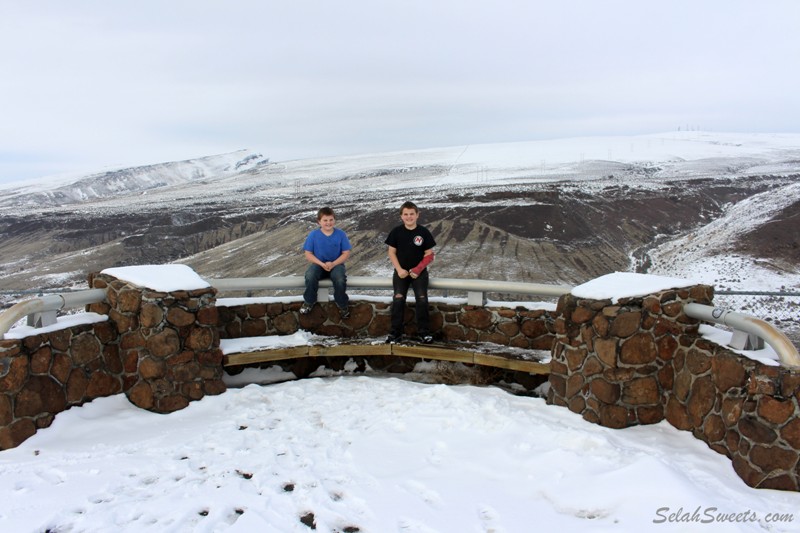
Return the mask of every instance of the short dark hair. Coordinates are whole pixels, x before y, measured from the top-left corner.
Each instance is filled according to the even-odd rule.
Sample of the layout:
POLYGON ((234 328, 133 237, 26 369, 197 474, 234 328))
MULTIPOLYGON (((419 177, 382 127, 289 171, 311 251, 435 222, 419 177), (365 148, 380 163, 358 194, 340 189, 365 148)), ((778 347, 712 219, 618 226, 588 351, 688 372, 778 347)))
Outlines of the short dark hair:
POLYGON ((320 219, 324 216, 333 216, 335 219, 335 215, 333 209, 329 207, 324 207, 320 209, 319 210, 317 214, 317 221, 322 220, 320 219))
POLYGON ((400 212, 402 215, 403 210, 407 209, 411 209, 415 211, 415 212, 419 212, 418 208, 414 203, 410 201, 406 201, 401 205, 400 212))

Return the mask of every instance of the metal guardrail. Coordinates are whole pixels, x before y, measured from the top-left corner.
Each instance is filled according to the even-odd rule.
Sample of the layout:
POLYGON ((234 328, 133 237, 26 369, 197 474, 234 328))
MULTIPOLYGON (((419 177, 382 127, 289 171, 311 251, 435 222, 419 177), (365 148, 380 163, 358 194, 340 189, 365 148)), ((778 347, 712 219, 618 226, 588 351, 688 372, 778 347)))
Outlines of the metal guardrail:
POLYGON ((739 331, 752 335, 763 340, 773 348, 784 366, 796 368, 800 368, 800 355, 790 339, 779 330, 767 322, 758 318, 720 308, 694 303, 690 303, 685 306, 684 311, 688 316, 705 321, 729 326, 739 331))
MULTIPOLYGON (((467 291, 468 305, 484 305, 486 293, 500 293, 534 295, 557 297, 572 290, 573 286, 517 282, 450 278, 430 278, 429 288, 436 290, 448 290, 467 291)), ((210 285, 222 291, 238 291, 304 289, 305 285, 304 278, 299 276, 289 276, 285 277, 266 277, 205 279, 210 285)), ((378 289, 393 290, 391 278, 387 277, 348 276, 347 281, 348 289, 378 289)), ((319 284, 322 294, 327 296, 327 290, 333 287, 330 279, 322 279, 319 284)))
POLYGON ((104 301, 106 297, 105 289, 89 289, 67 293, 47 295, 17 303, 0 314, 0 339, 17 321, 27 317, 27 325, 35 327, 42 327, 55 323, 57 312, 62 309, 72 307, 78 307, 104 301))

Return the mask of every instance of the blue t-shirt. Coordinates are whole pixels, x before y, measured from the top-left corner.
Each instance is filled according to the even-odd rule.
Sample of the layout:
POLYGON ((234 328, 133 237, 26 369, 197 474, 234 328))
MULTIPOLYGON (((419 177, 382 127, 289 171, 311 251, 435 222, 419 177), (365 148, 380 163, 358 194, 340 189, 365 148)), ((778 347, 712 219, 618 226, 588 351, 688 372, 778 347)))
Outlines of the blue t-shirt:
POLYGON ((351 250, 352 246, 345 232, 337 228, 333 228, 333 233, 329 236, 325 235, 320 228, 318 228, 310 232, 303 246, 303 250, 310 252, 318 259, 323 262, 330 262, 339 258, 344 251, 351 250))

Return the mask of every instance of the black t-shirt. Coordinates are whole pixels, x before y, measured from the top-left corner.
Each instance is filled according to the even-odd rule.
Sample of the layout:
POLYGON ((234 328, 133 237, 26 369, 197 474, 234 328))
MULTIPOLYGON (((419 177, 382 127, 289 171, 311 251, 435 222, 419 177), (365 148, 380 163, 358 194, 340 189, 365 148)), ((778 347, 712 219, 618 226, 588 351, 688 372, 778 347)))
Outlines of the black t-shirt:
POLYGON ((434 247, 436 243, 431 233, 424 226, 418 225, 412 230, 406 229, 404 225, 400 225, 392 229, 385 241, 387 245, 396 248, 398 261, 403 269, 408 270, 417 266, 422 259, 425 251, 434 247))

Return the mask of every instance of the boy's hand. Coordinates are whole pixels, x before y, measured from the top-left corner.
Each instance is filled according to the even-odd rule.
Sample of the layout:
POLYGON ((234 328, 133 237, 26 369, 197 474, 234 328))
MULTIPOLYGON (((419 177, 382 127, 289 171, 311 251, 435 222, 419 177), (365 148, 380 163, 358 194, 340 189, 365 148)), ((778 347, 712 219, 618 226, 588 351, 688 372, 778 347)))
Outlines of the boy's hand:
POLYGON ((410 273, 410 271, 403 269, 398 269, 397 272, 398 276, 402 279, 407 277, 410 273))

